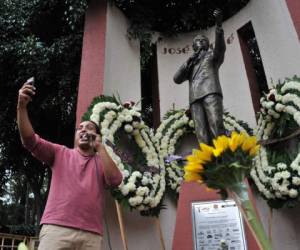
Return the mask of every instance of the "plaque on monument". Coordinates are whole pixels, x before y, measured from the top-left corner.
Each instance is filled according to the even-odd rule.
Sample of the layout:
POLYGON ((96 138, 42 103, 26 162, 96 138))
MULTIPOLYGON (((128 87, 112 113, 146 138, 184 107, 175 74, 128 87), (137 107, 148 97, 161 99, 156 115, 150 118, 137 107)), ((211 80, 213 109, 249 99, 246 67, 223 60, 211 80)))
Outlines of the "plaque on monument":
POLYGON ((233 200, 219 200, 217 201, 193 202, 192 205, 193 234, 194 246, 194 250, 247 250, 242 217, 236 204, 233 200))

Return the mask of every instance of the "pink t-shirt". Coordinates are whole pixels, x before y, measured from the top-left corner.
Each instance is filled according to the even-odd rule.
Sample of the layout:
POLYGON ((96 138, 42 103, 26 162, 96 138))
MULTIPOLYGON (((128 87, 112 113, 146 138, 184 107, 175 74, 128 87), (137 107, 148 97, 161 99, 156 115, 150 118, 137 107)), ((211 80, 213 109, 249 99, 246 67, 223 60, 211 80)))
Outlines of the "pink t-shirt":
POLYGON ((52 224, 75 228, 97 233, 103 236, 103 196, 104 186, 116 187, 121 183, 122 179, 121 173, 108 179, 104 175, 100 155, 88 156, 82 155, 77 148, 71 149, 61 145, 49 142, 41 138, 37 134, 24 142, 24 146, 38 159, 51 167, 52 171, 52 177, 50 189, 46 206, 41 220, 41 224, 52 224), (98 175, 96 168, 98 168, 98 175))

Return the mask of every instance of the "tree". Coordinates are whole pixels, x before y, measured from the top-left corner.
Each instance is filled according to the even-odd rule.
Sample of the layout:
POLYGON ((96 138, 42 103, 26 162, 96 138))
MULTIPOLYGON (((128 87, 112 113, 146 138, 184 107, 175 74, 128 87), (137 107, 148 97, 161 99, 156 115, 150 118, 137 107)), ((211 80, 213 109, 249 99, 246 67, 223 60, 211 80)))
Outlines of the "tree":
MULTIPOLYGON (((34 76, 36 80, 37 94, 29 108, 30 117, 36 132, 48 139, 72 147, 75 121, 75 113, 81 54, 84 15, 87 5, 86 1, 67 0, 63 1, 57 0, 3 0, 0 4, 0 82, 1 86, 0 99, 0 122, 1 126, 0 139, 0 175, 4 177, 8 170, 16 177, 24 182, 28 182, 34 195, 37 224, 40 219, 47 194, 47 186, 51 173, 48 168, 36 160, 22 147, 19 137, 16 124, 16 107, 18 90, 29 77, 34 76)), ((23 223, 26 216, 22 216, 17 223, 23 223)), ((0 183, 0 195, 3 190, 3 183, 0 183)), ((25 188, 27 183, 21 183, 25 188)), ((21 190, 26 193, 26 188, 21 190)))

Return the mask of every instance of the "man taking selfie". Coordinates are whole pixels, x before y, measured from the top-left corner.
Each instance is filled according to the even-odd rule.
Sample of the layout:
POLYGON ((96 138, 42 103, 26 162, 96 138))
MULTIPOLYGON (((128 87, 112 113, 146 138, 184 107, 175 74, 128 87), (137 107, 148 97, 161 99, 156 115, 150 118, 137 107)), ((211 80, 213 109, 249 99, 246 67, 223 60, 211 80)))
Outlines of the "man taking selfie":
POLYGON ((39 250, 57 250, 61 249, 80 250, 101 250, 103 230, 103 194, 105 186, 116 187, 121 183, 122 179, 121 173, 106 151, 104 146, 102 145, 98 126, 94 123, 90 121, 85 121, 80 124, 75 133, 75 145, 73 149, 68 148, 62 145, 56 144, 43 139, 35 133, 29 118, 27 108, 35 94, 36 89, 28 80, 19 91, 17 111, 17 122, 22 142, 25 148, 31 152, 33 156, 51 167, 52 175, 50 189, 46 206, 41 221, 42 227, 40 233, 40 241, 39 250))

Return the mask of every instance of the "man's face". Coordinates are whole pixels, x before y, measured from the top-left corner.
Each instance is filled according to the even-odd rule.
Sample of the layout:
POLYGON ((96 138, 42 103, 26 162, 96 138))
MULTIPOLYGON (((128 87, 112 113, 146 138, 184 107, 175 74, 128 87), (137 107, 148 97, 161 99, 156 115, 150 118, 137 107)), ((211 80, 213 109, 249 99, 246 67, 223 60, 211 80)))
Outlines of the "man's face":
POLYGON ((95 138, 96 132, 96 128, 94 124, 92 122, 88 121, 85 121, 81 123, 80 124, 76 130, 75 137, 75 146, 77 146, 84 150, 88 150, 93 147, 93 142, 95 138))
POLYGON ((193 41, 193 49, 196 53, 197 52, 201 50, 208 50, 209 46, 209 42, 208 41, 205 37, 200 37, 202 38, 196 39, 193 41))

